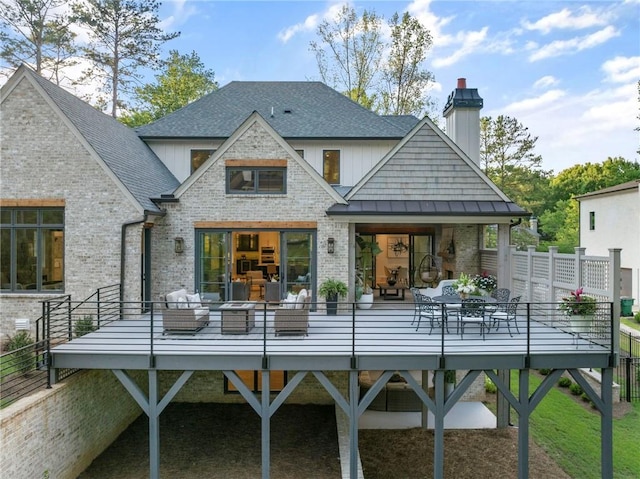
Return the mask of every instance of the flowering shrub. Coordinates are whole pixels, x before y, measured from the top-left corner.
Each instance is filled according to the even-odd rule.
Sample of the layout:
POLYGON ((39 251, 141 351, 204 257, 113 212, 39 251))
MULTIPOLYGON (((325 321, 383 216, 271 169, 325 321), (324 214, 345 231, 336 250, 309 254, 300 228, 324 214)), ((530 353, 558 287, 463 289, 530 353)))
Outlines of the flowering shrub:
POLYGON ((490 293, 497 288, 497 279, 495 276, 487 274, 484 270, 483 273, 479 275, 477 275, 473 278, 473 282, 478 289, 486 291, 490 293))
POLYGON ((570 296, 563 297, 560 306, 560 310, 564 311, 565 314, 570 315, 592 315, 596 312, 597 306, 596 299, 590 296, 583 294, 583 288, 580 288, 575 291, 572 291, 570 296))

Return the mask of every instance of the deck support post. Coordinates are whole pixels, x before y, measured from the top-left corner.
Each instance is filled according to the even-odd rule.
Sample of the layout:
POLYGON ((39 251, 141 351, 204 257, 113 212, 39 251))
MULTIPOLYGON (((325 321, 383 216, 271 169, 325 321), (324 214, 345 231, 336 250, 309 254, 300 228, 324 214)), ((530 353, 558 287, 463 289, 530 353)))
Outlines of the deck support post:
MULTIPOLYGON (((510 410, 510 405, 508 401, 504 395, 499 391, 497 391, 496 402, 496 406, 497 410, 496 419, 497 428, 504 428, 508 427, 510 422, 509 418, 510 410)), ((510 385, 510 370, 501 370, 496 371, 498 376, 505 384, 510 385)))
POLYGON ((613 389, 612 385, 613 381, 613 368, 602 368, 601 373, 601 398, 603 405, 601 412, 601 477, 613 477, 613 410, 612 397, 613 389))
POLYGON ((435 404, 436 408, 433 412, 435 421, 434 422, 434 472, 433 477, 436 479, 442 479, 444 476, 444 405, 445 401, 444 380, 444 369, 434 370, 435 379, 434 383, 435 395, 435 404))
POLYGON ((270 371, 265 369, 261 371, 262 376, 261 411, 261 427, 262 449, 262 479, 269 479, 270 475, 270 419, 271 415, 270 410, 270 371))
POLYGON ((529 396, 529 369, 519 369, 519 389, 518 394, 520 406, 518 425, 518 479, 527 479, 529 476, 529 422, 531 411, 529 396))
POLYGON ((160 475, 160 434, 159 419, 158 396, 158 389, 157 370, 153 369, 148 371, 149 400, 148 399, 149 408, 148 412, 149 424, 149 445, 150 467, 150 479, 159 479, 160 475))
POLYGON ((359 420, 358 405, 359 401, 358 392, 358 371, 353 369, 349 371, 349 437, 349 460, 350 478, 358 478, 358 459, 359 455, 358 444, 358 424, 359 420))

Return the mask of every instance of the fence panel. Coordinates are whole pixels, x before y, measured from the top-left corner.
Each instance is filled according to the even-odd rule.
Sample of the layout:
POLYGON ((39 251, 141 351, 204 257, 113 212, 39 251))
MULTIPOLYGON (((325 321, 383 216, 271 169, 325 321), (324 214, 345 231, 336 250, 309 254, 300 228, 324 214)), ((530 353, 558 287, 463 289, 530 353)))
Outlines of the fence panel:
POLYGON ((621 400, 628 401, 640 401, 640 337, 621 331, 620 334, 620 340, 621 356, 620 363, 617 369, 617 378, 620 385, 621 400))

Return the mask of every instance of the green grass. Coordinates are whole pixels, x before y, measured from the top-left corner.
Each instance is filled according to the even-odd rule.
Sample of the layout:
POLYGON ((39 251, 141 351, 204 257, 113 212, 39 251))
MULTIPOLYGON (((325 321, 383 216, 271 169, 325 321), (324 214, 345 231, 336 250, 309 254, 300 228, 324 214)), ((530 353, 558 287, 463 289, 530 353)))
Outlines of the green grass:
MULTIPOLYGON (((600 479, 600 414, 595 411, 591 412, 576 402, 564 392, 554 386, 533 412, 530 419, 530 435, 571 477, 583 479, 600 479)), ((640 468, 640 456, 637 451, 640 443, 640 403, 635 402, 631 412, 622 418, 613 420, 614 446, 614 479, 637 479, 640 468)), ((531 374, 530 379, 530 394, 542 382, 541 378, 531 374)), ((517 391, 517 371, 512 373, 512 391, 517 391)), ((517 421, 517 414, 512 411, 512 421, 517 421)))
POLYGON ((621 317, 620 319, 620 323, 639 331, 640 331, 640 323, 638 323, 631 317, 621 317))

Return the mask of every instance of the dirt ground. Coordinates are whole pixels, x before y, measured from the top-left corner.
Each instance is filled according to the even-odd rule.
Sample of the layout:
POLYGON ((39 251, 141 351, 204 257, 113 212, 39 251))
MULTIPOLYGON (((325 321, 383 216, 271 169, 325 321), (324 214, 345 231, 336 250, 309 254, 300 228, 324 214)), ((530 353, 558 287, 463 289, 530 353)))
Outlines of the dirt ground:
MULTIPOLYGON (((261 477, 260 419, 248 405, 175 403, 169 406, 161 416, 161 477, 174 479, 209 478, 240 479, 261 477)), ((308 406, 284 405, 273 415, 271 441, 271 478, 276 479, 341 479, 334 406, 308 406)), ((432 477, 433 432, 420 429, 402 430, 360 430, 360 451, 366 479, 406 479, 432 477)), ((517 477, 517 429, 503 430, 483 430, 445 431, 445 478, 503 478, 517 477)), ((148 420, 141 415, 78 479, 137 479, 148 477, 148 420)), ((546 453, 532 443, 530 451, 530 478, 569 478, 546 453)))

